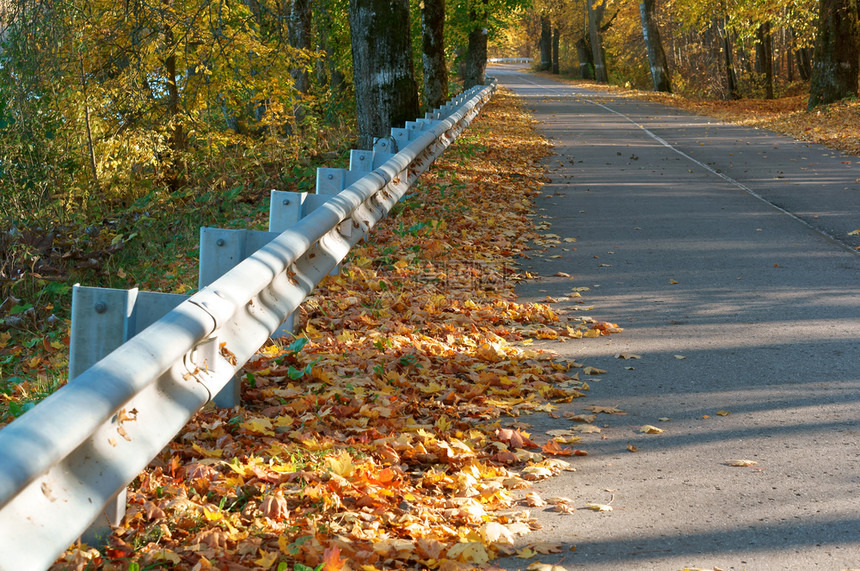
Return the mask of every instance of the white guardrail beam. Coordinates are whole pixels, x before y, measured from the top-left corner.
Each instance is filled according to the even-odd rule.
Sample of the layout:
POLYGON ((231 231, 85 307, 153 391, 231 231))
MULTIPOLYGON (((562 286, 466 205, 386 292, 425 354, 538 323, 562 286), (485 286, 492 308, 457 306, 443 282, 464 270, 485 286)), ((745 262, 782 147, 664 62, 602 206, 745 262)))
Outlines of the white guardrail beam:
POLYGON ((425 169, 468 125, 495 90, 495 83, 474 88, 458 97, 458 108, 440 107, 432 119, 413 126, 402 149, 279 234, 274 239, 83 372, 76 378, 0 431, 0 571, 44 570, 102 514, 103 510, 178 433, 197 410, 212 399, 329 272, 339 264, 349 251, 396 203, 425 169))

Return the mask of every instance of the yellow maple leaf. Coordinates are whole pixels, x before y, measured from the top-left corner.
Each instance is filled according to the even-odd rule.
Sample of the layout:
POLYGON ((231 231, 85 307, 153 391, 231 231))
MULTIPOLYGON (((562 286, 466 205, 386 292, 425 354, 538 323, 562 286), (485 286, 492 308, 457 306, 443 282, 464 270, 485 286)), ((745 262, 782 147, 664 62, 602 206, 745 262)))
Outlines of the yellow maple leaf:
POLYGON ((349 477, 354 473, 356 468, 353 462, 352 456, 346 451, 343 451, 336 455, 331 455, 326 457, 326 462, 333 473, 343 477, 349 477))
POLYGON ((219 449, 207 449, 202 447, 196 443, 192 443, 192 449, 206 458, 221 458, 223 454, 223 450, 219 449))
POLYGON ((260 568, 267 569, 271 567, 277 561, 279 554, 276 552, 268 552, 261 549, 259 553, 260 553, 260 558, 254 561, 255 565, 259 566, 260 568))
POLYGON ((272 423, 270 419, 266 418, 256 418, 242 423, 238 426, 254 434, 260 434, 268 436, 275 436, 275 433, 272 429, 272 423))
POLYGON ((466 542, 457 544, 448 549, 447 558, 465 563, 478 564, 478 565, 487 563, 491 558, 486 547, 483 543, 475 542, 466 542))
POLYGON ((218 521, 223 519, 223 514, 217 511, 204 508, 203 513, 204 517, 209 521, 218 521))

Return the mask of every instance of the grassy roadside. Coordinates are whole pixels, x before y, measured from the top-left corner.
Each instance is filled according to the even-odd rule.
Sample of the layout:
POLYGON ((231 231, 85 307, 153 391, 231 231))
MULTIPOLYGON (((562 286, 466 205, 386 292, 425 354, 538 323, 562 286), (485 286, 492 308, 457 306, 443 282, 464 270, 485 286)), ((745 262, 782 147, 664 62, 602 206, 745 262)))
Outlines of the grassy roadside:
POLYGON ((68 335, 72 286, 75 282, 83 285, 191 294, 197 287, 199 227, 209 226, 266 230, 270 188, 301 191, 312 190, 316 166, 347 166, 346 143, 343 151, 300 161, 289 157, 276 162, 275 156, 239 157, 230 166, 230 175, 213 175, 209 181, 172 193, 152 192, 125 206, 105 204, 101 212, 91 212, 45 230, 23 228, 0 234, 0 426, 6 425, 66 382, 69 340, 68 335))
POLYGON ((586 81, 561 76, 539 73, 548 78, 587 88, 660 103, 730 123, 771 130, 800 140, 824 145, 860 157, 860 100, 848 99, 807 111, 808 95, 787 96, 771 100, 763 99, 743 99, 734 101, 687 98, 681 95, 638 90, 586 81))

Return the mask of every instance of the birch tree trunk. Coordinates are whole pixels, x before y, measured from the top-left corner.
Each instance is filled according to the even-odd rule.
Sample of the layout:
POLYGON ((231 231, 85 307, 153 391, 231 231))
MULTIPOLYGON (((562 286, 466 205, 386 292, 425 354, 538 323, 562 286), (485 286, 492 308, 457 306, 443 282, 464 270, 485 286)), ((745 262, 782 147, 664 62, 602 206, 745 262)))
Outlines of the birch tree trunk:
POLYGON ((361 148, 371 149, 375 138, 388 136, 390 127, 402 126, 407 121, 417 118, 419 111, 419 101, 414 72, 410 35, 409 0, 349 0, 349 13, 359 141, 361 148))

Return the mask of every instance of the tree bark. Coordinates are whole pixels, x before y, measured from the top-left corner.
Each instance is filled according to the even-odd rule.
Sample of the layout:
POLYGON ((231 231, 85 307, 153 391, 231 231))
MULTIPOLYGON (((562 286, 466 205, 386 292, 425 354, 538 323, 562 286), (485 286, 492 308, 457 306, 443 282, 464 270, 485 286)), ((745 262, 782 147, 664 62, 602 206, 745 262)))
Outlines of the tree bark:
POLYGON ((819 23, 815 46, 810 87, 809 110, 819 105, 828 104, 850 96, 858 94, 858 55, 860 55, 860 27, 858 27, 858 0, 820 0, 819 9, 819 23))
POLYGON ((560 32, 557 27, 553 29, 552 46, 552 74, 560 74, 559 57, 559 52, 560 32))
POLYGON ((84 115, 88 152, 88 157, 90 165, 92 181, 97 188, 98 184, 98 175, 95 151, 92 133, 91 121, 88 97, 88 85, 84 69, 84 63, 83 54, 79 54, 80 76, 84 109, 84 115))
MULTIPOLYGON (((311 0, 292 0, 290 11, 290 19, 288 27, 288 34, 290 46, 297 49, 310 50, 312 45, 311 40, 311 0)), ((307 66, 303 65, 291 71, 295 87, 301 94, 307 94, 310 86, 310 78, 307 66)))
POLYGON ((671 93, 671 84, 666 55, 662 43, 658 27, 654 17, 655 0, 643 0, 640 4, 640 12, 644 39, 648 56, 654 91, 671 93))
POLYGON ((349 0, 349 17, 355 85, 357 117, 360 147, 371 149, 375 138, 388 136, 390 127, 401 126, 408 120, 414 120, 419 112, 419 101, 414 73, 410 33, 409 0, 349 0))
POLYGON ((757 73, 763 74, 765 78, 766 99, 774 99, 773 82, 773 57, 771 25, 770 22, 765 22, 758 27, 756 33, 757 38, 756 47, 756 69, 757 73))
POLYGON ((540 15, 541 33, 539 41, 539 45, 541 60, 539 68, 539 71, 547 71, 551 70, 552 64, 552 34, 551 21, 548 16, 540 15))
POLYGON ((486 0, 482 0, 475 3, 476 7, 470 11, 470 19, 473 30, 469 33, 467 50, 465 58, 464 89, 470 88, 476 85, 483 85, 485 81, 485 72, 487 61, 487 17, 488 19, 486 0))
POLYGON ((169 165, 167 171, 167 182, 171 191, 177 191, 183 184, 182 168, 182 155, 185 148, 186 139, 182 123, 179 117, 179 103, 180 99, 176 63, 176 47, 172 28, 168 26, 165 29, 165 46, 168 53, 164 61, 167 87, 167 107, 170 129, 169 145, 170 151, 169 165))
POLYGON ((733 100, 740 99, 740 95, 738 90, 736 74, 734 68, 731 36, 726 24, 728 17, 720 27, 719 32, 721 40, 724 63, 724 68, 726 76, 727 94, 727 98, 733 100))
POLYGON ((798 73, 803 81, 808 81, 811 76, 811 62, 809 56, 809 48, 798 48, 794 47, 796 34, 793 29, 789 27, 792 48, 797 66, 798 73))
POLYGON ((586 0, 588 19, 588 24, 594 67, 595 80, 602 83, 608 83, 608 76, 605 59, 605 53, 602 42, 601 24, 605 10, 607 0, 603 0, 600 4, 593 4, 591 0, 586 0))
POLYGON ((576 46, 580 70, 580 75, 583 80, 594 80, 594 75, 593 71, 594 67, 593 54, 589 43, 586 37, 581 37, 576 41, 576 46))
POLYGON ((424 83, 424 98, 426 107, 431 109, 441 106, 448 97, 448 77, 444 51, 444 36, 445 0, 424 0, 422 14, 422 36, 424 83))

